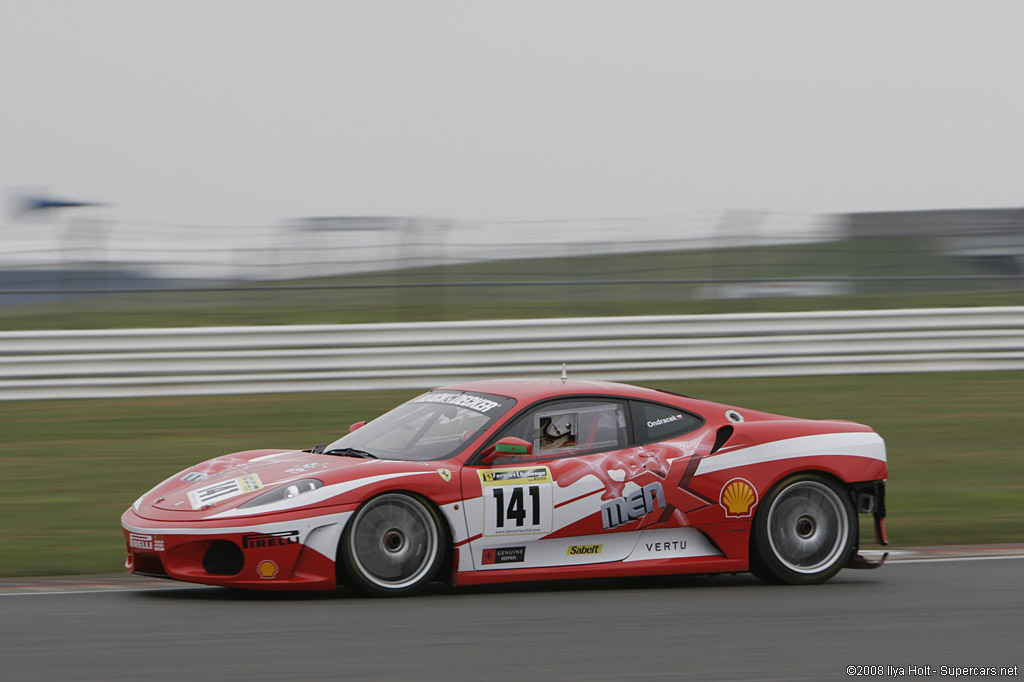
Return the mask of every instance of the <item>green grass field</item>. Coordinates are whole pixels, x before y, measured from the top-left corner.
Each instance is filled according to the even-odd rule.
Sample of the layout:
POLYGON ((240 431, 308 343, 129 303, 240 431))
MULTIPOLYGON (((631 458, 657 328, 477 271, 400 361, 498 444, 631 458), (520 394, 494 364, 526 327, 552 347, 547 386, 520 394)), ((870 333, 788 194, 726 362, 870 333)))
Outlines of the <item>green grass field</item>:
POLYGON ((4 306, 0 311, 0 330, 336 323, 624 315, 1002 305, 1024 305, 1024 290, 1014 281, 977 279, 906 281, 891 279, 850 284, 847 292, 835 296, 732 299, 707 297, 706 283, 691 283, 695 280, 897 277, 984 277, 1001 274, 981 264, 929 251, 916 239, 864 239, 778 246, 495 261, 239 286, 232 290, 175 291, 87 296, 56 302, 4 306), (677 280, 671 283, 639 283, 653 280, 677 280), (267 290, 267 285, 293 288, 267 290))
MULTIPOLYGON (((373 392, 0 403, 0 576, 117 572, 124 563, 118 516, 143 492, 181 468, 219 454, 258 447, 305 448, 344 432, 350 422, 374 417, 417 391, 373 392)), ((1024 542, 1024 465, 1019 414, 1024 400, 1024 372, 884 375, 663 382, 649 385, 739 406, 810 418, 845 418, 869 424, 885 437, 890 452, 889 529, 893 545, 1024 542)))

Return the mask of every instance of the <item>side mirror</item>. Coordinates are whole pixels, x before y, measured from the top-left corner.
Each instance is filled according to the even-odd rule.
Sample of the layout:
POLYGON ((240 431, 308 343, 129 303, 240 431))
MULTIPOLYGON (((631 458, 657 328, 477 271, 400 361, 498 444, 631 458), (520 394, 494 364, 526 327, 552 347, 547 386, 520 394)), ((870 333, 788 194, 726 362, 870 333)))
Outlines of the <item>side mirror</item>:
POLYGON ((367 421, 359 421, 354 423, 349 426, 349 432, 353 432, 365 425, 367 421))
POLYGON ((482 461, 486 464, 490 464, 498 458, 506 456, 512 456, 531 455, 533 450, 532 444, 522 439, 512 436, 503 438, 484 450, 482 461))

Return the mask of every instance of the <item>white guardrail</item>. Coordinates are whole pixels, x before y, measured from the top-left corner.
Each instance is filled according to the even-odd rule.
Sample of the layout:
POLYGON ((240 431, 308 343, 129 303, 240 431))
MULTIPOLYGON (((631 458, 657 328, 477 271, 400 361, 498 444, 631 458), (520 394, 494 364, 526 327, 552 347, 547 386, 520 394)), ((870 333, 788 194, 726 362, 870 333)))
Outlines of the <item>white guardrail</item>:
POLYGON ((372 324, 0 332, 0 400, 260 393, 430 387, 476 378, 511 376, 558 376, 562 362, 567 363, 571 377, 631 381, 731 377, 1024 369, 1024 307, 968 308, 616 317, 372 324))

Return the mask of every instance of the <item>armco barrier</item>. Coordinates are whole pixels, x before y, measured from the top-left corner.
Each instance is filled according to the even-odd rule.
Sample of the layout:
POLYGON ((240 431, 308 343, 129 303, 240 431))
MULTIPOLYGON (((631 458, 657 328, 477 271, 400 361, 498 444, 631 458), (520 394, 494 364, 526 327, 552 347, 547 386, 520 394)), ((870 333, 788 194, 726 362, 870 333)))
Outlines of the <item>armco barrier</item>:
POLYGON ((0 400, 254 393, 429 387, 470 379, 505 376, 557 376, 564 361, 573 377, 633 381, 720 377, 1024 369, 1024 307, 967 308, 544 319, 374 324, 0 332, 0 400))

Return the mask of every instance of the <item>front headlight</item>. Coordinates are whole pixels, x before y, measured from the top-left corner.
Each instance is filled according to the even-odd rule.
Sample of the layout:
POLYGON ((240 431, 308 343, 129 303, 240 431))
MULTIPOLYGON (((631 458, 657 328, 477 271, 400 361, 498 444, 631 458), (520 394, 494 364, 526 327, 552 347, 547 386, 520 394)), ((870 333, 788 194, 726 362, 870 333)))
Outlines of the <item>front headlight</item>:
POLYGON ((293 498, 308 492, 313 491, 323 486, 323 482, 317 479, 310 478, 297 481, 283 485, 262 494, 238 507, 240 509, 250 508, 293 498))

